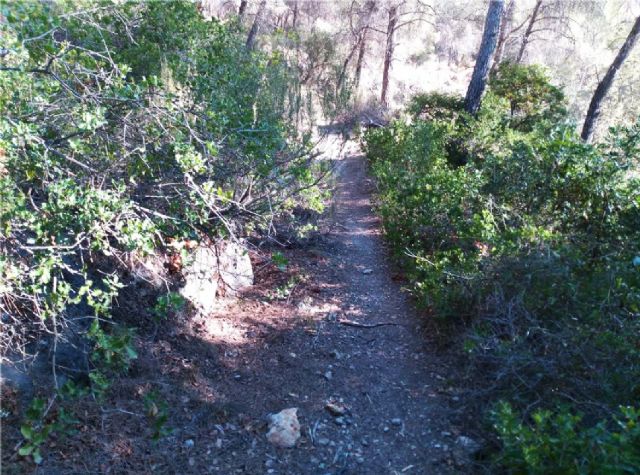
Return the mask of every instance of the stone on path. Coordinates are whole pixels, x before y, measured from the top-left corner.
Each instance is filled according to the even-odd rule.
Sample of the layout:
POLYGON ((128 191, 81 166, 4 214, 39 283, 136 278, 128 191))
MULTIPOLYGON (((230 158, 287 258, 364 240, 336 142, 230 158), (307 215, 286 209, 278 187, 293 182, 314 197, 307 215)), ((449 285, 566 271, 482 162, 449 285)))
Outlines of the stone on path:
POLYGON ((291 448, 295 446, 300 436, 300 424, 297 417, 297 408, 288 408, 270 416, 269 429, 267 437, 270 443, 279 448, 291 448))
POLYGON ((234 296, 240 291, 252 285, 254 278, 252 264, 246 251, 241 245, 231 242, 220 242, 212 246, 200 246, 189 257, 189 264, 182 269, 184 280, 184 285, 179 292, 187 300, 200 312, 207 314, 215 310, 219 295, 234 296))

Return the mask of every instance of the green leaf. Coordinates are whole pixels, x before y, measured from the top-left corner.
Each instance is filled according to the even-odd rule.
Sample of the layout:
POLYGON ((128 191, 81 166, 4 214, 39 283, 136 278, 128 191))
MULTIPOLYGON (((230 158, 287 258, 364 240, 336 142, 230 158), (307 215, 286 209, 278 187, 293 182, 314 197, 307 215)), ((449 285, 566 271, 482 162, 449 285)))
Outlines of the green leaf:
POLYGON ((30 455, 33 451, 35 447, 33 445, 29 444, 20 448, 18 452, 20 456, 26 456, 30 455))
POLYGON ((33 453, 33 460, 35 464, 39 465, 42 463, 43 459, 42 457, 39 449, 36 449, 33 453))
POLYGON ((33 436, 33 430, 31 426, 27 425, 22 425, 20 430, 24 438, 28 440, 31 440, 33 436))

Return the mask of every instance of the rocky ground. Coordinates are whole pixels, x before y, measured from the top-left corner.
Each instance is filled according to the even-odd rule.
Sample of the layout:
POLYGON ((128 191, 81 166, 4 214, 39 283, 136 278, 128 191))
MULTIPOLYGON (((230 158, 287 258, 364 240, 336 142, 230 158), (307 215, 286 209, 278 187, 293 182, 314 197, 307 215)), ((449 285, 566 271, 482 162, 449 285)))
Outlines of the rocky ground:
POLYGON ((321 224, 321 233, 307 245, 281 250, 289 264, 281 271, 263 252, 252 252, 257 283, 238 300, 205 317, 177 323, 171 330, 140 337, 140 355, 129 377, 117 384, 102 411, 86 408, 80 433, 52 441, 43 451, 46 460, 40 468, 18 459, 8 450, 3 455, 6 473, 64 473, 377 474, 475 473, 472 455, 479 447, 472 434, 465 433, 455 415, 458 397, 448 381, 447 358, 439 354, 422 318, 402 289, 402 276, 391 266, 371 204, 372 185, 367 177, 365 162, 352 142, 343 147, 335 136, 329 150, 336 162, 337 186, 334 205, 321 224), (154 419, 149 417, 149 398, 144 405, 142 395, 153 393, 157 412, 168 415, 167 434, 157 442, 148 441, 154 430, 154 419), (268 415, 293 408, 274 419, 268 415))

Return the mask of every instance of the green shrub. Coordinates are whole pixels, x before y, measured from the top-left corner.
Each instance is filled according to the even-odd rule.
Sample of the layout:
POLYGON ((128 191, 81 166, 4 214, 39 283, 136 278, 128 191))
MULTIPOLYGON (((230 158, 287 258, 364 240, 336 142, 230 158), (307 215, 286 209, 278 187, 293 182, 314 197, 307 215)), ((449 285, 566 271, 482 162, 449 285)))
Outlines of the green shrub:
MULTIPOLYGON (((462 113, 437 119, 413 118, 410 124, 398 120, 385 128, 366 132, 365 147, 378 188, 376 202, 386 236, 412 280, 414 296, 448 329, 459 329, 471 372, 476 374, 486 409, 497 399, 509 400, 517 410, 570 404, 588 420, 608 421, 613 409, 635 403, 640 393, 640 196, 640 182, 637 178, 640 136, 638 126, 614 128, 605 144, 585 145, 565 120, 562 92, 550 84, 539 68, 505 65, 493 79, 477 119, 462 113)), ((567 457, 586 449, 598 435, 575 422, 576 446, 566 447, 567 457)), ((512 460, 524 458, 522 450, 503 463, 519 473, 546 473, 542 470, 529 472, 512 460)), ((545 424, 559 424, 561 419, 549 419, 545 424)), ((637 458, 627 459, 638 470, 637 458)))
POLYGON ((601 422, 590 427, 584 424, 583 417, 564 409, 554 413, 547 410, 538 410, 531 416, 532 424, 523 424, 509 404, 501 403, 493 414, 496 430, 504 447, 497 462, 509 472, 536 475, 608 474, 619 475, 636 473, 640 463, 640 411, 632 407, 621 407, 619 415, 613 417, 609 424, 601 422))
POLYGON ((509 62, 503 62, 492 74, 490 78, 490 88, 493 94, 508 101, 510 113, 510 126, 518 130, 529 131, 537 124, 544 123, 556 124, 564 120, 567 115, 564 93, 561 89, 551 84, 548 76, 541 66, 535 65, 525 65, 509 62))
MULTIPOLYGON (((88 376, 94 395, 103 396, 113 378, 126 372, 136 355, 132 330, 117 324, 102 324, 109 319, 129 263, 155 252, 164 252, 163 244, 170 238, 236 239, 271 228, 274 215, 283 212, 294 199, 303 204, 306 198, 319 209, 317 188, 322 169, 313 159, 309 137, 299 135, 297 117, 306 100, 301 87, 301 70, 286 46, 276 42, 266 51, 247 51, 238 23, 204 19, 194 1, 155 2, 82 0, 78 2, 4 2, 1 7, 0 36, 3 40, 0 77, 0 306, 5 333, 0 352, 21 348, 44 332, 57 338, 70 323, 72 312, 82 305, 83 321, 92 320, 83 331, 94 347, 88 376)), ((183 303, 171 293, 160 298, 154 312, 157 318, 177 309, 183 303)), ((36 458, 42 436, 29 432, 32 443, 23 452, 36 458)), ((327 37, 322 61, 333 53, 331 39, 327 37)), ((304 92, 316 100, 310 78, 304 92)))
POLYGON ((457 95, 433 92, 414 95, 405 109, 411 116, 425 120, 455 120, 464 109, 464 98, 457 95))

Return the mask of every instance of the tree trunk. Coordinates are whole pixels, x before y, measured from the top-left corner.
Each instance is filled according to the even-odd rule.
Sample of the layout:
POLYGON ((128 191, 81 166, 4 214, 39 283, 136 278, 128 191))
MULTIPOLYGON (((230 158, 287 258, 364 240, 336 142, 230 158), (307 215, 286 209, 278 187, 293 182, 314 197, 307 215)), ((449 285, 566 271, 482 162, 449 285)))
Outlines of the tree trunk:
POLYGON ((485 88, 491 64, 495 51, 504 5, 504 0, 491 0, 485 22, 481 44, 470 83, 465 98, 465 110, 471 114, 476 115, 480 107, 482 95, 485 88))
POLYGON ((389 74, 394 48, 394 36, 397 20, 397 7, 392 5, 389 9, 389 17, 386 35, 386 44, 383 71, 381 99, 382 106, 388 107, 387 95, 389 82, 389 74))
POLYGON ((581 134, 582 139, 588 142, 592 141, 591 140, 601 112, 601 103, 606 96, 612 84, 617 72, 625 60, 637 41, 640 34, 640 15, 636 20, 630 32, 604 77, 599 83, 594 93, 590 103, 581 134))
POLYGON ((491 71, 494 71, 498 67, 502 60, 504 53, 504 49, 509 35, 509 31, 513 18, 513 13, 515 5, 515 0, 510 0, 502 17, 500 28, 500 32, 496 48, 496 52, 491 71))
POLYGON ((297 26, 297 25, 299 10, 298 2, 296 1, 294 5, 293 13, 292 28, 294 30, 296 30, 297 26))
POLYGON ((337 82, 336 88, 336 92, 339 93, 345 79, 348 66, 355 53, 358 49, 360 40, 361 42, 361 37, 359 37, 357 41, 353 46, 348 55, 345 59, 342 65, 337 82))
POLYGON ((525 50, 529 42, 530 36, 532 32, 540 10, 543 0, 537 0, 533 11, 526 30, 523 36, 520 48, 517 57, 516 62, 519 63, 523 60, 525 50))
POLYGON ((238 13, 238 15, 241 21, 242 21, 243 18, 245 13, 248 1, 249 0, 241 0, 240 3, 238 13))
POLYGON ((262 22, 262 19, 266 5, 266 0, 261 0, 252 26, 249 32, 246 43, 246 48, 251 51, 254 47, 256 38, 262 22))
POLYGON ((362 36, 359 47, 358 55, 356 63, 356 66, 354 82, 354 89, 357 94, 359 87, 363 63, 363 59, 366 51, 366 43, 367 29, 365 29, 362 36))

